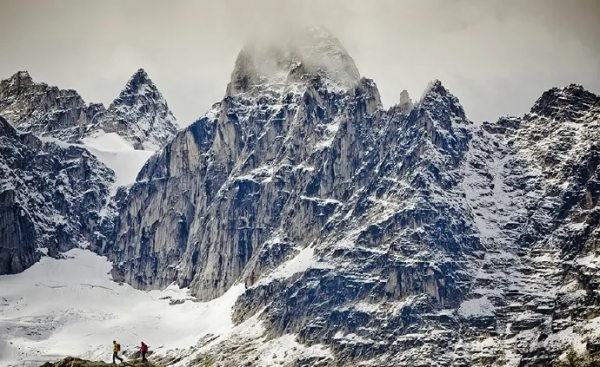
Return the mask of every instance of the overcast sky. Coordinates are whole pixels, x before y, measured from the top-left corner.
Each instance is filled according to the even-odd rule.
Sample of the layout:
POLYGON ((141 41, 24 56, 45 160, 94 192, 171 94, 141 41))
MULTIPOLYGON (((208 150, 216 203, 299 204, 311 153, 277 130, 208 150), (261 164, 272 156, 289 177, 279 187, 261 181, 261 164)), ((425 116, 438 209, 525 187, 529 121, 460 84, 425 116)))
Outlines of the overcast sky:
POLYGON ((283 32, 292 25, 323 24, 340 39, 354 59, 362 75, 374 79, 379 87, 385 107, 397 103, 401 91, 406 88, 414 99, 419 98, 429 81, 437 78, 460 99, 469 117, 474 121, 493 120, 504 114, 522 115, 545 89, 574 82, 600 94, 600 0, 301 0, 220 0, 216 1, 148 0, 109 1, 86 0, 0 0, 0 79, 7 78, 18 70, 28 70, 34 79, 64 88, 76 89, 86 101, 108 103, 116 97, 130 76, 140 67, 144 68, 166 98, 180 124, 184 126, 201 116, 212 104, 222 99, 237 54, 246 38, 256 32, 283 32))

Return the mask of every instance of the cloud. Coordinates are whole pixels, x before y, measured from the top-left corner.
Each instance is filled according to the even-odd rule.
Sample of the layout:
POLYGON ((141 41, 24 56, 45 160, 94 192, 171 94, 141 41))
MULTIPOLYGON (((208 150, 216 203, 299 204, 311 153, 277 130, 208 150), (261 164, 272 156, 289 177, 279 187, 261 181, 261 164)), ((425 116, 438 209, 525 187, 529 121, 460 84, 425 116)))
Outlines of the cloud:
POLYGON ((371 0, 255 0, 188 1, 132 0, 122 2, 59 0, 51 2, 43 0, 25 0, 0 3, 0 53, 4 56, 0 68, 0 78, 8 77, 18 70, 27 69, 36 80, 78 90, 86 100, 108 103, 115 98, 129 77, 140 67, 145 68, 165 96, 181 124, 187 125, 223 97, 236 57, 244 42, 255 37, 279 37, 294 29, 309 24, 323 24, 339 38, 355 60, 361 75, 373 78, 380 88, 383 102, 388 106, 398 102, 400 90, 407 89, 413 96, 419 96, 430 80, 438 78, 461 100, 469 117, 477 121, 494 119, 502 114, 523 114, 541 93, 548 88, 576 82, 595 92, 600 92, 600 41, 600 3, 596 0, 371 0))

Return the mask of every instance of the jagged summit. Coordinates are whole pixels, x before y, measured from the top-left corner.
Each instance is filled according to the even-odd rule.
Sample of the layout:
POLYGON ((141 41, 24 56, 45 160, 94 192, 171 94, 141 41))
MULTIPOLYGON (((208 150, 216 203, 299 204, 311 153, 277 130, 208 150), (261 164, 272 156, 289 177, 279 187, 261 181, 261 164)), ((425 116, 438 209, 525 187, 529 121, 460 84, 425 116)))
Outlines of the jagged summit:
POLYGON ((570 84, 562 88, 552 88, 543 93, 541 97, 536 101, 530 112, 533 114, 542 116, 560 121, 573 121, 590 112, 598 113, 600 110, 600 96, 588 91, 582 86, 578 84, 570 84))
POLYGON ((416 105, 431 112, 435 120, 449 124, 453 122, 469 122, 462 106, 458 98, 451 93, 443 86, 441 81, 436 79, 429 83, 418 103, 416 105))
POLYGON ((149 77, 146 71, 142 68, 140 68, 132 75, 126 84, 120 95, 122 97, 129 94, 136 93, 146 93, 149 91, 153 92, 158 93, 157 87, 155 85, 149 77))
POLYGON ((238 55, 227 89, 227 94, 232 95, 247 92, 253 85, 270 84, 284 84, 298 81, 307 76, 319 76, 327 79, 338 87, 348 89, 358 84, 361 76, 353 60, 339 40, 323 27, 319 26, 311 26, 278 38, 272 38, 268 40, 253 40, 246 43, 238 55))
POLYGON ((139 68, 128 81, 118 97, 113 101, 104 115, 100 117, 94 125, 92 129, 101 129, 106 132, 118 132, 132 142, 136 149, 156 150, 163 146, 178 130, 176 119, 170 110, 166 101, 144 69, 139 68))
POLYGON ((34 83, 33 80, 28 71, 24 70, 17 72, 11 76, 8 80, 10 85, 30 85, 34 83))
POLYGON ((446 95, 449 93, 448 92, 439 79, 434 79, 433 81, 429 82, 422 95, 420 99, 421 101, 433 95, 446 95))

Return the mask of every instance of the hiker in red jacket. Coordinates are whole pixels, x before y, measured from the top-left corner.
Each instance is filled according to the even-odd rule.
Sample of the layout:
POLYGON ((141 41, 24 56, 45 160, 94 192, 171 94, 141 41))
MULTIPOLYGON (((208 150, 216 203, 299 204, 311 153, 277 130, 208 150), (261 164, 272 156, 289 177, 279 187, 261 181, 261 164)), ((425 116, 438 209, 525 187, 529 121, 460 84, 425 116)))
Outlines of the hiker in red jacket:
POLYGON ((148 352, 148 347, 142 340, 140 350, 142 358, 142 362, 147 362, 146 355, 148 352))

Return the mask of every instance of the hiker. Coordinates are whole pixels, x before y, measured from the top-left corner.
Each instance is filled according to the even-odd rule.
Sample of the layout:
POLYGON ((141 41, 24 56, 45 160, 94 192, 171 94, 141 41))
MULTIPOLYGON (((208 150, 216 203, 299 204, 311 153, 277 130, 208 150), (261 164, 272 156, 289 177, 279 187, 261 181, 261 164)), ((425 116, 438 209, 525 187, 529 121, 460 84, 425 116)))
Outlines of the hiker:
POLYGON ((113 356, 112 363, 115 364, 115 359, 117 359, 122 363, 123 363, 123 359, 121 357, 117 356, 121 349, 120 344, 119 344, 115 341, 113 341, 113 356))
POLYGON ((146 354, 148 353, 148 347, 142 340, 140 350, 142 358, 142 362, 148 362, 146 358, 146 354))

